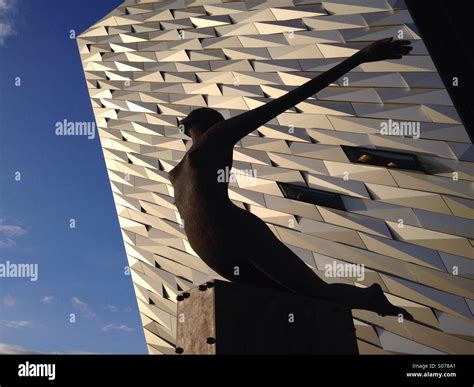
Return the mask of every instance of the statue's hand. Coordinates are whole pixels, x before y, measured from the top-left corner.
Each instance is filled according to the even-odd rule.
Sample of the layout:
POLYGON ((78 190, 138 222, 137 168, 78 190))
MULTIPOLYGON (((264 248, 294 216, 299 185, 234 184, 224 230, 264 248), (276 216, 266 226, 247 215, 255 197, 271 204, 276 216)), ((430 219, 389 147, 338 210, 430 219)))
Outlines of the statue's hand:
POLYGON ((389 59, 401 59, 403 55, 408 55, 412 48, 409 40, 395 40, 391 37, 376 41, 358 52, 356 55, 361 63, 379 61, 389 59))

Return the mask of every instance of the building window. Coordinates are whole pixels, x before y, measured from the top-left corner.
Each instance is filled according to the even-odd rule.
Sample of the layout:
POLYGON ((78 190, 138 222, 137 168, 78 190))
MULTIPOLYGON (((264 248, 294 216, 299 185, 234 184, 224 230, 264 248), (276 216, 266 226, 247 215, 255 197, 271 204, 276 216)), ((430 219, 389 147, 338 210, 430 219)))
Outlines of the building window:
POLYGON ((325 191, 292 184, 286 183, 278 183, 280 189, 286 198, 287 198, 321 206, 328 207, 345 211, 345 207, 341 198, 339 194, 325 191))
POLYGON ((416 155, 405 153, 382 150, 378 150, 367 148, 347 146, 341 145, 342 148, 351 162, 369 165, 380 166, 390 168, 409 170, 426 173, 426 172, 416 155))

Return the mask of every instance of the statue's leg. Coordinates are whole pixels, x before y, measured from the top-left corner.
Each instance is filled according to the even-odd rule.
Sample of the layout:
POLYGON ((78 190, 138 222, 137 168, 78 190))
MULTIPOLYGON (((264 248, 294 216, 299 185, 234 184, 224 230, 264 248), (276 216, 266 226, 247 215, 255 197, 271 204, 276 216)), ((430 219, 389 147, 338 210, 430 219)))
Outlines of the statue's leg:
POLYGON ((293 291, 275 281, 258 268, 248 259, 243 259, 234 262, 226 271, 226 275, 222 276, 233 282, 251 285, 252 286, 288 292, 288 291, 294 293, 293 291))
POLYGON ((385 296, 380 286, 375 284, 367 288, 358 287, 346 284, 328 284, 312 271, 313 270, 298 257, 285 245, 277 240, 279 243, 272 243, 272 246, 263 246, 268 248, 267 254, 262 252, 249 257, 249 261, 255 268, 280 286, 285 288, 295 293, 314 298, 316 298, 345 305, 353 309, 361 309, 373 311, 382 315, 397 315, 402 314, 407 319, 414 319, 411 315, 402 308, 397 307, 391 304, 385 296))
POLYGON ((241 275, 240 280, 233 275, 228 279, 240 282, 246 282, 255 286, 275 286, 301 295, 325 300, 345 305, 353 309, 361 309, 373 311, 383 315, 395 315, 402 313, 410 319, 410 315, 402 309, 391 304, 385 296, 380 286, 376 284, 366 288, 345 284, 328 284, 323 280, 282 242, 276 236, 262 220, 253 214, 236 208, 235 227, 229 234, 239 239, 239 243, 232 245, 231 251, 236 260, 242 262, 241 275))

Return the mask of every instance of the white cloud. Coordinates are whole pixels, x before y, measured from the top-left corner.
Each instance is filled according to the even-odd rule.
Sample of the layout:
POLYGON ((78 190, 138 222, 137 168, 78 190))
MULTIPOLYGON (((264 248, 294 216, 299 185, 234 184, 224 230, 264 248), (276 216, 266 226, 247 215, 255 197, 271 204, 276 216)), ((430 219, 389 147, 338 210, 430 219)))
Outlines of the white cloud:
POLYGON ((74 350, 62 352, 41 352, 34 350, 21 346, 4 343, 0 343, 0 354, 25 355, 23 354, 92 354, 102 354, 97 352, 77 351, 74 350))
POLYGON ((5 38, 9 36, 13 33, 13 30, 12 25, 6 22, 1 21, 0 24, 0 41, 3 44, 5 38))
POLYGON ((16 304, 16 299, 12 296, 8 294, 3 297, 3 303, 8 306, 12 306, 16 304))
POLYGON ((5 248, 11 248, 15 246, 16 246, 16 242, 13 240, 9 238, 5 238, 7 239, 0 240, 0 247, 5 248))
POLYGON ((0 0, 0 11, 7 10, 11 8, 13 2, 9 0, 0 0))
POLYGON ((54 299, 54 297, 52 296, 45 296, 40 299, 41 304, 42 303, 45 304, 49 304, 53 303, 54 299))
MULTIPOLYGON (((0 247, 10 248, 16 246, 15 239, 25 234, 27 230, 25 230, 19 226, 10 224, 4 224, 4 219, 0 219, 0 247)), ((2 33, 2 23, 0 19, 0 43, 1 45, 2 33)))
POLYGON ((109 324, 102 327, 102 331, 121 331, 128 332, 133 331, 133 328, 129 327, 128 326, 123 324, 122 325, 110 324, 109 324))
POLYGON ((96 316, 93 312, 89 305, 85 302, 76 297, 71 297, 71 302, 74 308, 78 309, 86 318, 92 318, 96 316))
POLYGON ((16 321, 14 320, 0 320, 0 327, 11 328, 15 329, 22 328, 29 328, 34 326, 33 322, 21 320, 16 321))
POLYGON ((113 305, 109 305, 111 304, 107 305, 106 305, 105 309, 109 311, 110 312, 114 313, 118 311, 120 309, 117 306, 113 305))
POLYGON ((3 343, 0 343, 0 354, 14 354, 18 355, 25 354, 39 354, 39 352, 31 350, 27 348, 20 346, 3 343))
POLYGON ((15 33, 14 27, 13 14, 16 8, 17 0, 0 0, 0 45, 4 45, 5 39, 15 33))
POLYGON ((26 231, 20 227, 15 225, 6 225, 0 224, 0 231, 5 236, 14 238, 17 237, 24 235, 26 231))

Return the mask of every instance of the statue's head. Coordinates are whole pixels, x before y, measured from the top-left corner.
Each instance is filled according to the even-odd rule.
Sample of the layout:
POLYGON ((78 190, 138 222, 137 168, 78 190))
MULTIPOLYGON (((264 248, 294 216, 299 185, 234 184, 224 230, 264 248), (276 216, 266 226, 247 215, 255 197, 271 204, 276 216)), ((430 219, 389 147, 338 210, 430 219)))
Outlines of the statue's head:
POLYGON ((203 108, 199 108, 192 111, 183 119, 179 121, 179 125, 184 125, 184 133, 189 136, 195 139, 202 135, 204 133, 211 127, 220 121, 224 120, 222 114, 211 108, 205 107, 203 108))

